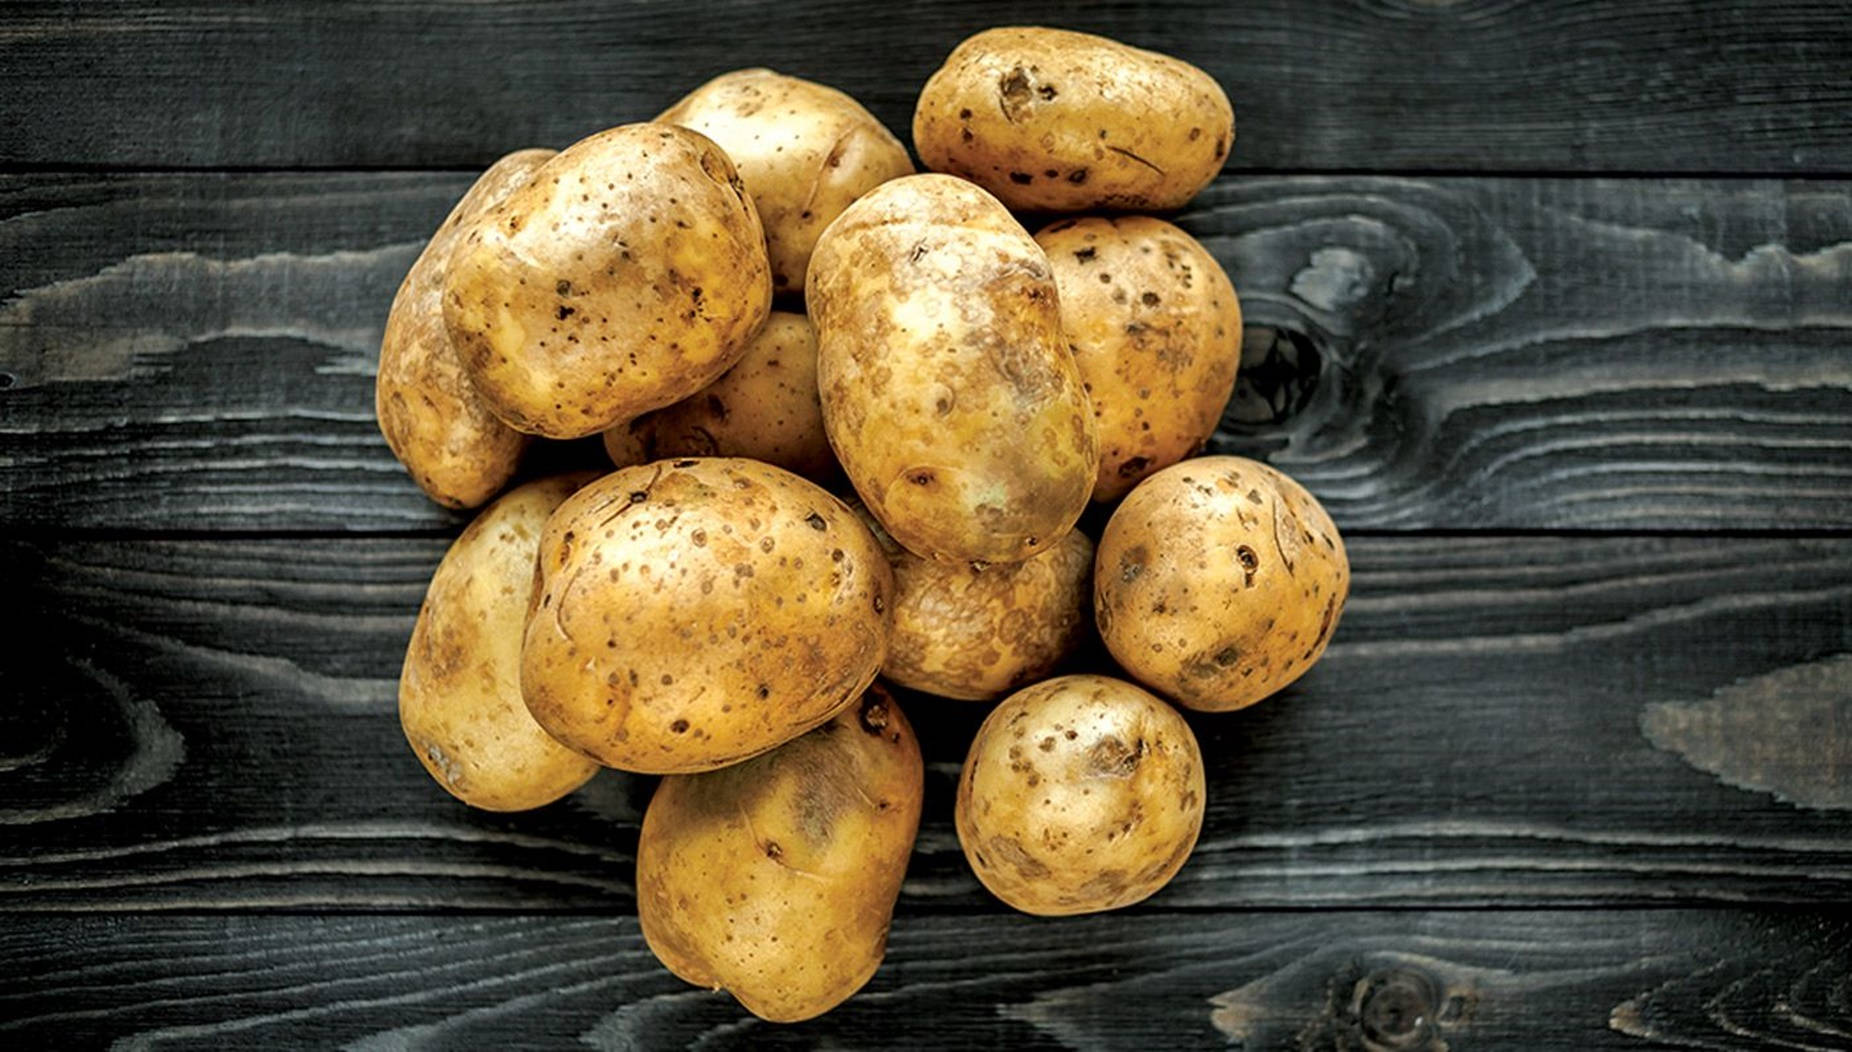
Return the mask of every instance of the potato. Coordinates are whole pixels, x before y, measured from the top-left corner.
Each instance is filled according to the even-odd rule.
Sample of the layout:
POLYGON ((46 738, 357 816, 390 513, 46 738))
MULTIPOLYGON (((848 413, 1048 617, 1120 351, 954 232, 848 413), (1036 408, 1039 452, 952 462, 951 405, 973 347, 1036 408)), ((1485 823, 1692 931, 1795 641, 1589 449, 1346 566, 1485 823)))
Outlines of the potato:
POLYGON ((1187 460, 1150 476, 1127 496, 1109 521, 1098 548, 1095 573, 1095 614, 1100 633, 1112 654, 1132 676, 1194 710, 1227 711, 1250 705, 1296 681, 1322 654, 1335 629, 1348 594, 1350 575, 1343 539, 1322 506, 1296 482, 1264 464, 1230 455, 1187 460))
POLYGON ((826 724, 762 756, 722 770, 663 778, 646 812, 638 844, 637 903, 642 932, 650 948, 670 971, 693 984, 728 991, 749 1011, 769 1021, 788 1022, 812 1018, 844 1001, 868 981, 884 956, 888 927, 918 828, 923 792, 923 765, 914 733, 898 707, 877 688, 826 724))
POLYGON ((539 551, 540 597, 526 627, 521 679, 527 705, 542 727, 569 746, 607 766, 643 773, 688 773, 721 767, 767 751, 825 722, 860 695, 877 673, 886 651, 893 578, 878 543, 849 509, 828 492, 781 469, 741 458, 668 460, 619 470, 593 483, 560 506, 546 524, 539 551))
POLYGON ((509 154, 487 169, 449 214, 413 264, 393 300, 381 344, 376 383, 376 416, 389 448, 430 498, 450 508, 475 508, 496 495, 512 477, 528 440, 489 411, 467 378, 443 321, 443 291, 449 256, 464 229, 524 184, 555 150, 531 149, 509 154))
POLYGON ((1059 289, 1063 327, 1091 397, 1101 445, 1101 465, 1092 498, 1097 501, 1119 499, 1144 477, 1195 452, 1214 433, 1233 389, 1242 349, 1242 319, 1237 295, 1221 266, 1194 238, 1165 221, 1143 216, 1060 220, 1035 236, 1047 254, 1059 289))
POLYGON ((491 410, 519 430, 559 439, 591 435, 687 396, 707 385, 736 362, 769 313, 770 277, 760 220, 726 154, 700 134, 666 124, 631 124, 601 132, 571 146, 543 164, 531 180, 470 225, 451 254, 444 289, 444 321, 474 384, 491 410))
POLYGON ((1044 253, 993 197, 968 182, 941 175, 915 175, 885 183, 851 206, 820 239, 810 267, 809 312, 818 334, 818 377, 827 434, 847 474, 871 512, 900 544, 917 555, 943 561, 1014 562, 1051 548, 1072 526, 1088 502, 1098 464, 1098 447, 1085 391, 1061 330, 1056 291, 1044 253))
POLYGON ((1197 841, 1204 814, 1205 781, 1201 752, 1191 729, 1173 708, 1130 683, 1104 676, 1078 675, 1055 678, 1018 691, 997 706, 980 727, 963 767, 955 811, 956 830, 968 862, 985 887, 1013 908, 1036 915, 1067 915, 1115 909, 1146 899, 1176 875, 1197 841))
POLYGON ((820 233, 855 199, 885 181, 913 173, 914 168, 904 144, 849 95, 823 85, 760 68, 731 71, 703 84, 656 118, 706 134, 731 158, 764 223, 774 291, 803 293, 809 257, 820 233))
POLYGON ((412 634, 399 683, 399 713, 404 732, 419 760, 442 787, 467 804, 492 811, 524 810, 553 802, 585 783, 598 767, 553 739, 535 722, 523 702, 519 683, 521 636, 535 582, 535 564, 542 528, 551 512, 593 474, 584 472, 531 482, 510 491, 481 513, 452 545, 433 575, 412 634))
POLYGON ((1219 173, 1234 139, 1234 115, 1226 94, 1211 76, 1186 62, 1094 35, 1039 27, 1009 27, 983 31, 961 42, 919 95, 913 126, 914 143, 926 168, 967 178, 988 189, 1012 209, 1032 211, 1081 211, 1105 208, 1165 210, 1182 207, 1219 173))

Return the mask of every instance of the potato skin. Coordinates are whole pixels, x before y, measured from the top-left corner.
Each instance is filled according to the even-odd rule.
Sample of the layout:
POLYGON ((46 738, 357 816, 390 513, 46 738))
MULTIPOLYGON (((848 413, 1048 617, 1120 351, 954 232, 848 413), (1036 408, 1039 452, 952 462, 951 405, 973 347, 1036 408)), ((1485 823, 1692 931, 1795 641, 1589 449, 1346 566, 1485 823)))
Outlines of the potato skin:
POLYGON ((707 138, 677 126, 651 123, 620 126, 581 140, 546 162, 528 182, 470 226, 452 252, 444 293, 444 320, 470 377, 490 409, 516 429, 553 438, 581 438, 678 400, 713 381, 737 360, 770 311, 770 277, 759 218, 727 156, 707 138))
POLYGON ((1095 613, 1099 631, 1112 654, 1136 679, 1193 709, 1226 712, 1252 704, 1292 683, 1319 659, 1334 633, 1348 594, 1350 573, 1343 539, 1322 506, 1293 480, 1266 465, 1239 457, 1215 456, 1185 461, 1150 476, 1127 496, 1106 526, 1095 559, 1095 613))
POLYGON ((1193 238, 1173 225, 1153 217, 1129 216, 1110 219, 1093 217, 1055 222, 1035 235, 1048 256, 1059 290, 1063 327, 1091 397, 1101 445, 1101 464, 1092 499, 1102 501, 1120 498, 1142 478, 1192 454, 1214 433, 1234 386, 1242 348, 1242 317, 1236 293, 1221 265, 1193 238))
POLYGON ((774 291, 803 293, 808 260, 819 235, 854 200, 881 183, 915 172, 905 145, 846 92, 758 67, 722 74, 697 88, 656 118, 706 134, 732 159, 764 223, 774 291))
POLYGON ((1168 883, 1186 861, 1199 836, 1206 804, 1201 751, 1190 728, 1173 708, 1134 685, 1108 676, 1079 675, 1056 678, 1021 690, 998 705, 978 730, 962 770, 954 820, 966 858, 984 886, 1007 904, 1026 913, 1053 916, 1105 911, 1140 902, 1168 883))
POLYGON ((1039 27, 1008 27, 985 30, 961 42, 921 91, 913 122, 914 145, 927 168, 973 180, 1015 210, 1072 212, 1097 209, 1166 210, 1183 206, 1218 174, 1234 141, 1234 113, 1224 90, 1203 70, 1177 59, 1089 34, 1039 27))
POLYGON ((530 482, 510 491, 481 513, 450 547, 431 580, 408 647, 399 684, 399 715, 406 738, 426 770, 450 793, 471 806, 493 811, 517 811, 547 805, 586 783, 598 766, 556 742, 534 721, 523 702, 519 683, 521 634, 535 581, 534 565, 543 526, 554 508, 594 475, 582 472, 530 482))
POLYGON ((383 334, 376 383, 376 413, 380 429, 393 453, 432 500, 451 508, 475 508, 496 495, 512 477, 529 437, 507 426, 487 408, 468 379, 443 321, 443 290, 450 254, 464 229, 527 182, 555 150, 531 149, 508 154, 489 167, 455 206, 417 258, 395 295, 383 334))
POLYGON ((1047 549, 1071 528, 1088 501, 1098 464, 1098 447, 1086 394, 1060 328, 1057 294, 1044 253, 993 197, 968 182, 941 175, 915 175, 885 183, 851 206, 823 235, 811 260, 808 307, 818 335, 818 377, 827 434, 845 471, 868 508, 898 542, 917 555, 941 561, 1015 562, 1047 549))
POLYGON ((864 691, 885 658, 893 578, 878 544, 852 512, 828 492, 780 468, 737 458, 692 458, 621 469, 587 486, 557 509, 546 525, 539 551, 540 597, 526 627, 520 679, 529 711, 554 738, 605 765, 642 773, 691 773, 731 764, 769 750, 829 720, 864 691))
POLYGON ((664 777, 645 814, 638 846, 637 891, 639 920, 648 946, 671 972, 696 985, 727 990, 756 1016, 781 1023, 813 1018, 844 1001, 868 981, 884 956, 888 927, 917 831, 923 793, 923 765, 913 730, 892 700, 877 687, 829 722, 765 755, 710 773, 664 777))

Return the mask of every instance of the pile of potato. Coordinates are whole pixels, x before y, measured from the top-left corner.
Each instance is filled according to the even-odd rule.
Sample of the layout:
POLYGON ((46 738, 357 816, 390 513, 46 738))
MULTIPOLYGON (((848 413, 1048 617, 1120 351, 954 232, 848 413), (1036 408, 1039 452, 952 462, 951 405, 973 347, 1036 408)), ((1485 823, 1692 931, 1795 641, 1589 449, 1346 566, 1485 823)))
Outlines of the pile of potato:
POLYGON ((1077 32, 1011 27, 965 40, 921 91, 912 136, 926 175, 878 120, 842 92, 757 68, 707 82, 652 122, 616 126, 557 152, 525 149, 491 166, 446 219, 400 287, 381 347, 377 409, 389 445, 433 499, 457 508, 491 503, 456 541, 433 578, 403 665, 399 712, 412 749, 441 786, 473 807, 516 811, 557 801, 604 767, 663 776, 641 827, 636 882, 642 932, 665 966, 773 1021, 808 1019, 850 997, 877 969, 922 810, 922 760, 909 720, 877 678, 934 696, 997 703, 972 742, 958 787, 955 830, 980 882, 1011 907, 1043 916, 1113 909, 1145 899, 1175 876, 1196 843, 1206 806, 1203 756, 1178 709, 1237 710, 1288 686, 1323 654, 1349 591, 1346 552, 1329 516, 1299 485, 1264 464, 1225 455, 1188 459, 1214 431, 1240 362, 1241 313, 1234 289, 1213 256, 1177 226, 1134 212, 1182 207, 1220 171, 1233 140, 1233 110, 1216 82, 1187 63, 1077 32), (531 440, 601 436, 618 470, 543 478, 503 493, 531 440), (1130 679, 1055 674, 1095 630, 1130 679), (1091 502, 1119 501, 1097 543, 1074 527, 1091 502), (1030 235, 1012 213, 1067 213, 1030 235))

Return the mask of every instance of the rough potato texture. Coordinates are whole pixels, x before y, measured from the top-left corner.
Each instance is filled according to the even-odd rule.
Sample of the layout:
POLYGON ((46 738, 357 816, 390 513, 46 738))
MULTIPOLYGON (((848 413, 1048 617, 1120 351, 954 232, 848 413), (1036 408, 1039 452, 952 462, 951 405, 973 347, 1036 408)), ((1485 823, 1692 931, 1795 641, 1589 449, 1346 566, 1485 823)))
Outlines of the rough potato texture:
POLYGON ((868 687, 885 656, 893 579, 877 541, 849 509, 826 491, 784 470, 749 460, 716 458, 666 461, 619 470, 589 485, 560 507, 548 522, 539 548, 540 595, 526 628, 521 675, 527 705, 539 723, 562 742, 607 766, 645 773, 685 773, 720 768, 773 748, 829 720, 868 687))
POLYGON ((468 379, 443 321, 443 291, 450 253, 466 228, 525 183, 556 151, 532 148, 507 155, 488 168, 453 209, 418 257, 394 297, 382 340, 376 383, 376 416, 390 449, 429 497, 443 505, 458 508, 477 507, 499 493, 513 475, 528 438, 491 413, 468 379))
POLYGON ((1292 683, 1318 660, 1332 637, 1348 594, 1350 573, 1343 540, 1321 505, 1296 482, 1268 466, 1239 457, 1217 456, 1184 461, 1149 477, 1128 495, 1109 521, 1098 548, 1095 573, 1095 615, 1101 635, 1116 660, 1137 679, 1195 710, 1222 711, 1244 708, 1292 683))
POLYGON ((1063 327, 1092 400, 1101 449, 1101 465, 1092 496, 1097 501, 1119 499, 1143 478, 1194 453, 1214 433, 1234 386, 1242 348, 1242 318, 1236 293, 1221 266, 1196 240, 1168 222, 1145 216, 1060 220, 1035 236, 1047 254, 1059 289, 1063 327))
POLYGON ((664 778, 646 812, 638 844, 637 899, 642 932, 653 953, 677 976, 701 986, 727 990, 755 1015, 780 1023, 812 1018, 841 1003, 867 982, 884 956, 888 927, 916 835, 923 792, 923 764, 914 734, 898 707, 877 688, 829 722, 764 756, 715 772, 664 778))
POLYGON ((713 381, 737 360, 770 311, 770 278, 760 220, 726 154, 702 135, 666 124, 632 124, 601 132, 575 144, 544 163, 531 180, 468 227, 450 256, 444 294, 444 319, 470 377, 490 409, 519 430, 555 438, 581 438, 678 400, 713 381))
POLYGON ((774 287, 777 292, 803 292, 809 258, 820 233, 855 199, 885 181, 913 173, 914 167, 904 145, 852 97, 835 89, 761 68, 740 70, 721 75, 691 92, 657 119, 699 131, 717 143, 733 161, 764 223, 774 287))
POLYGON ((955 813, 956 830, 968 861, 984 886, 1015 909, 1038 915, 1066 915, 1115 909, 1143 900, 1168 883, 1186 861, 1197 840, 1204 815, 1205 787, 1202 757, 1192 731, 1173 708, 1130 683, 1103 676, 1065 676, 1025 688, 999 704, 980 727, 962 771, 955 813))
POLYGON ((1218 174, 1234 141, 1234 114, 1228 98, 1212 77, 1189 63, 1092 35, 1037 26, 988 29, 961 42, 921 91, 914 119, 914 144, 927 168, 968 178, 991 191, 1013 210, 1080 211, 1102 208, 1165 210, 1182 207, 1218 174))
POLYGON ((597 765, 555 741, 534 720, 523 703, 519 681, 521 637, 534 585, 534 567, 542 530, 550 512, 593 475, 580 473, 531 482, 509 492, 478 516, 450 548, 433 576, 413 631, 399 684, 399 712, 403 730, 417 757, 439 784, 466 804, 493 811, 525 810, 555 801, 588 781, 597 765))
POLYGON ((993 197, 966 181, 938 175, 917 175, 885 183, 849 208, 820 240, 811 263, 808 307, 818 335, 818 377, 827 434, 849 478, 870 510, 900 544, 919 555, 941 561, 1015 562, 1051 548, 1073 525, 1088 502, 1098 464, 1098 448, 1087 397, 1061 329, 1056 291, 1044 253, 993 197))

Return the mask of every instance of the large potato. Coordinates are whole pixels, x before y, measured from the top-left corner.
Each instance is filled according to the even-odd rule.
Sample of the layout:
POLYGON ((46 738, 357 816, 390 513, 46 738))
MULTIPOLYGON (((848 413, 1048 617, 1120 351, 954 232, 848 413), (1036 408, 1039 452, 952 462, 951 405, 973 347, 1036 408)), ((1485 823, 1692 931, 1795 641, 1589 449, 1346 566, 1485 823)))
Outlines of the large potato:
POLYGON ((1015 562, 1049 549, 1071 528, 1088 502, 1099 460, 1090 406, 1061 328, 1056 291, 1044 253, 994 198, 968 182, 941 175, 916 175, 885 183, 851 206, 820 239, 810 268, 809 311, 818 333, 818 379, 828 437, 857 492, 894 539, 914 553, 939 561, 1015 562))
POLYGON ((740 458, 670 460, 619 470, 589 485, 561 506, 547 522, 539 553, 540 596, 526 627, 521 682, 529 710, 560 741, 605 765, 643 773, 687 773, 717 768, 771 749, 823 723, 853 701, 873 679, 885 655, 893 578, 877 541, 849 509, 826 491, 781 469, 740 458))
POLYGON ((1142 216, 1058 221, 1035 235, 1050 261, 1060 294, 1062 323, 1093 404, 1102 458, 1092 498, 1103 501, 1119 498, 1144 477, 1193 453, 1214 433, 1234 386, 1242 348, 1242 318, 1236 293, 1221 266, 1195 239, 1166 221, 1142 216))
POLYGON ((393 453, 432 500, 454 508, 477 507, 497 494, 513 475, 528 438, 491 413, 469 381, 443 321, 443 290, 450 254, 464 229, 523 185, 556 151, 532 148, 507 155, 488 168, 452 210, 420 254, 398 290, 390 310, 381 345, 376 384, 376 413, 381 430, 393 453))
POLYGON ((769 312, 770 278, 760 220, 727 156, 707 138, 670 124, 632 124, 601 132, 571 146, 543 164, 531 180, 470 225, 451 254, 444 292, 444 318, 468 373, 490 409, 517 429, 554 438, 581 438, 688 396, 719 376, 736 361, 769 312))
POLYGON ((917 742, 900 709, 877 688, 829 722, 763 756, 719 771, 664 778, 646 811, 638 844, 637 899, 642 932, 653 953, 676 975, 697 985, 730 991, 746 1009, 767 1020, 786 1022, 812 1018, 841 1003, 867 982, 884 956, 888 927, 917 831, 923 792, 923 767, 917 742))
POLYGON ((913 125, 914 144, 927 168, 968 178, 991 191, 1013 210, 1080 211, 1102 208, 1165 210, 1182 207, 1219 173, 1234 139, 1234 115, 1226 94, 1211 76, 1186 62, 1094 35, 1040 27, 1009 27, 983 31, 961 42, 920 92, 913 125))
POLYGON ((597 765, 555 741, 535 721, 522 701, 519 679, 522 632, 535 582, 534 566, 544 523, 555 508, 593 475, 580 473, 528 483, 507 493, 479 515, 452 545, 432 578, 411 637, 399 685, 399 712, 403 730, 417 757, 441 786, 467 804, 494 811, 524 810, 553 802, 588 781, 597 765))
POLYGON ((1293 683, 1322 655, 1336 627, 1349 591, 1350 572, 1342 537, 1321 505, 1296 482, 1266 465, 1238 457, 1216 456, 1185 461, 1150 476, 1130 493, 1111 517, 1098 548, 1095 575, 1095 612, 1099 631, 1112 654, 1135 678, 1196 710, 1221 711, 1243 708, 1293 683))
POLYGON ((1065 676, 1022 689, 998 705, 982 724, 963 766, 955 812, 956 830, 967 859, 984 886, 1013 908, 1037 915, 1065 915, 1110 910, 1141 901, 1166 884, 1178 872, 1198 839, 1206 803, 1202 756, 1192 731, 1173 708, 1133 685, 1107 676, 1065 676))
POLYGON ((879 184, 915 171, 905 146, 860 104, 842 91, 758 67, 726 73, 698 87, 656 119, 702 132, 727 152, 759 212, 765 228, 774 290, 803 293, 808 260, 819 235, 852 201, 879 184))

